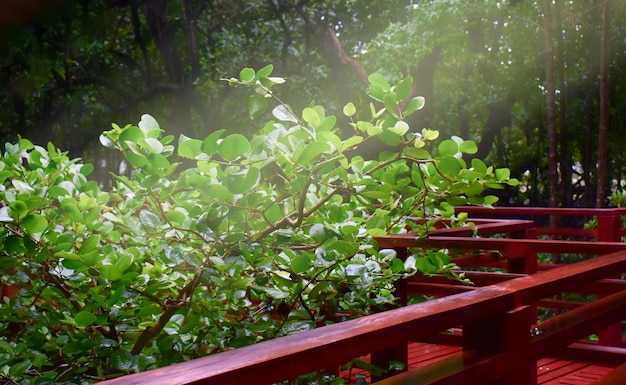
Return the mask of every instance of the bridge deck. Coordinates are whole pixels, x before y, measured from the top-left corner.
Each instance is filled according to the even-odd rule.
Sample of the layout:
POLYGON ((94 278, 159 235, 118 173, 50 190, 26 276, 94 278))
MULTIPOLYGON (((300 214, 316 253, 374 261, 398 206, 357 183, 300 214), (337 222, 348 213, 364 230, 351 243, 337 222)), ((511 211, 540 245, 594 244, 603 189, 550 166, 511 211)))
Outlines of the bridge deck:
MULTIPOLYGON (((538 385, 586 385, 591 384, 609 373, 615 366, 585 362, 566 360, 554 358, 546 358, 538 361, 537 371, 538 375, 538 385)), ((408 348, 409 356, 409 368, 415 368, 422 367, 450 356, 460 351, 461 347, 421 343, 411 343, 408 348)), ((369 383, 370 380, 369 373, 361 369, 354 368, 342 371, 340 376, 349 380, 348 385, 358 384, 357 379, 364 376, 369 383)), ((367 361, 369 358, 365 356, 364 360, 367 361)))

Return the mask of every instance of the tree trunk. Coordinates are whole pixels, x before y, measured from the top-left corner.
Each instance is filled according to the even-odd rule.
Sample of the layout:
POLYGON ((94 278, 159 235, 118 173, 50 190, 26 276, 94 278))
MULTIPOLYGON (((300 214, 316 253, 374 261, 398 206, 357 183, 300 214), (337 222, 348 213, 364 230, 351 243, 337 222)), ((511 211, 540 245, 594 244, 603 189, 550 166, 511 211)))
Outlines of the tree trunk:
POLYGON ((569 148, 568 127, 566 116, 567 116, 567 94, 565 81, 567 66, 565 60, 564 49, 563 25, 561 20, 562 4, 562 0, 557 0, 555 3, 557 29, 555 34, 556 42, 556 68, 558 72, 559 104, 558 130, 559 138, 558 160, 562 188, 560 201, 563 207, 571 207, 573 202, 572 185, 572 168, 571 153, 569 148))
POLYGON ((607 135, 609 123, 608 110, 609 101, 608 66, 608 52, 609 46, 608 42, 609 14, 609 2, 604 0, 602 4, 602 14, 600 66, 600 104, 598 151, 598 165, 597 180, 596 207, 600 208, 606 206, 606 199, 608 180, 607 174, 608 154, 608 150, 607 135))
POLYGON ((553 27, 551 7, 551 0, 543 0, 544 22, 545 63, 546 83, 546 105, 547 119, 546 123, 548 134, 548 160, 549 182, 549 207, 557 207, 559 194, 558 187, 558 168, 557 139, 555 111, 554 63, 553 50, 553 40, 552 33, 553 27))

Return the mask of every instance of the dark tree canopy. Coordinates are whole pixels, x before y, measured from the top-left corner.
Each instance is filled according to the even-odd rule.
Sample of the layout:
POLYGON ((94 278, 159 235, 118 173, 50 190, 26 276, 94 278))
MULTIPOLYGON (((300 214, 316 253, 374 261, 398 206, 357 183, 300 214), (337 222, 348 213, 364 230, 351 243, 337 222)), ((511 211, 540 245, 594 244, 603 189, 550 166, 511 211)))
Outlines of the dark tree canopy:
POLYGON ((118 161, 98 148, 97 136, 113 122, 132 122, 143 113, 150 113, 175 132, 199 136, 222 128, 249 134, 244 118, 249 114, 238 102, 245 95, 222 80, 237 74, 244 67, 260 68, 272 62, 276 73, 289 79, 282 95, 296 95, 303 104, 314 98, 339 111, 348 100, 367 105, 368 100, 352 100, 365 89, 367 73, 379 72, 396 79, 411 74, 415 80, 413 94, 425 96, 428 104, 409 122, 415 131, 430 127, 478 141, 481 157, 507 167, 528 185, 522 193, 512 192, 511 204, 548 204, 548 129, 554 126, 558 170, 559 205, 594 205, 598 154, 607 153, 607 189, 622 178, 624 144, 621 139, 624 117, 624 27, 619 21, 626 17, 626 6, 618 0, 599 0, 589 3, 554 1, 550 14, 554 63, 555 124, 547 120, 544 17, 542 2, 486 1, 453 3, 421 0, 363 1, 267 0, 263 1, 139 0, 93 0, 74 2, 59 0, 31 0, 3 6, 12 10, 0 13, 1 72, 4 88, 0 96, 0 136, 5 141, 13 139, 16 133, 42 143, 50 141, 89 161, 115 168, 118 161), (608 111, 606 148, 598 150, 602 8, 605 4, 610 10, 606 23, 608 111))

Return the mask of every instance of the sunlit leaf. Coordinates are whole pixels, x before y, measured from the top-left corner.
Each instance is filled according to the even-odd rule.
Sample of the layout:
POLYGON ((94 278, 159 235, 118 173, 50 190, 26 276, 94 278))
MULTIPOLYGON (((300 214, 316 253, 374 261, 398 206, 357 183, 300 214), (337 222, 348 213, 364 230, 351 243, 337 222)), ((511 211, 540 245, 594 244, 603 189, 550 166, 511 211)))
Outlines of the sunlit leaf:
POLYGON ((233 161, 240 157, 248 151, 250 147, 250 143, 245 136, 238 134, 233 134, 224 138, 218 146, 218 153, 224 160, 229 161, 233 161))
POLYGON ((291 122, 296 123, 298 123, 298 119, 294 115, 287 107, 281 104, 274 108, 272 111, 273 116, 277 119, 281 121, 291 122))
POLYGON ((241 81, 244 82, 250 82, 254 80, 255 76, 255 71, 251 68, 245 68, 240 71, 240 72, 239 76, 241 81))
POLYGON ((178 148, 178 152, 179 156, 186 158, 193 159, 197 157, 202 152, 202 148, 203 142, 199 140, 190 138, 186 136, 181 134, 179 138, 178 148))

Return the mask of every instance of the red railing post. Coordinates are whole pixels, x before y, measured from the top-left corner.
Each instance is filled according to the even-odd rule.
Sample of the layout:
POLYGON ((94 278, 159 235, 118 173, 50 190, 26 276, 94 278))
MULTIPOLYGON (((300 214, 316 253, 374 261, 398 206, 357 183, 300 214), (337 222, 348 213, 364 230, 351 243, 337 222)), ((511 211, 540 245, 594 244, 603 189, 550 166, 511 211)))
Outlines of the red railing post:
MULTIPOLYGON (((385 370, 388 370, 392 361, 398 362, 404 364, 406 370, 408 367, 408 344, 405 344, 382 351, 371 353, 371 363, 376 366, 385 370)), ((395 282, 395 291, 394 295, 397 299, 397 304, 401 306, 406 306, 408 302, 408 283, 406 279, 400 279, 395 282)), ((395 248, 397 255, 403 262, 408 258, 408 249, 403 247, 395 248)), ((372 376, 372 381, 378 381, 392 376, 399 373, 397 370, 389 370, 389 371, 380 376, 372 376)))
MULTIPOLYGON (((613 214, 609 215, 597 215, 597 237, 598 241, 617 242, 621 241, 620 231, 622 226, 622 220, 621 215, 613 214)), ((600 331, 598 334, 599 343, 603 345, 623 347, 625 345, 623 341, 623 332, 621 322, 610 326, 600 331)))
POLYGON ((531 358, 531 339, 530 330, 531 320, 536 319, 536 306, 521 306, 509 312, 505 315, 504 324, 501 335, 499 337, 503 344, 502 348, 506 355, 507 369, 508 377, 505 382, 506 385, 537 385, 537 361, 531 358))

